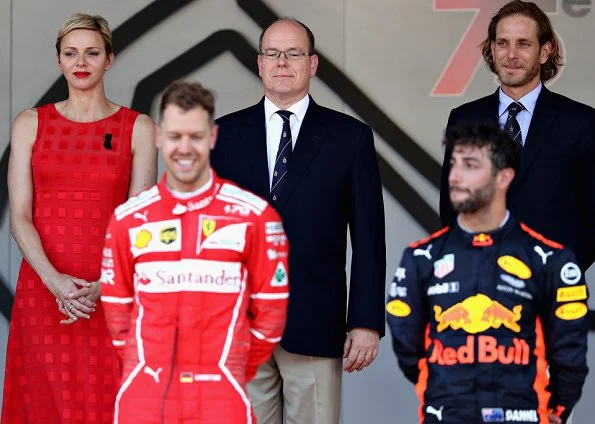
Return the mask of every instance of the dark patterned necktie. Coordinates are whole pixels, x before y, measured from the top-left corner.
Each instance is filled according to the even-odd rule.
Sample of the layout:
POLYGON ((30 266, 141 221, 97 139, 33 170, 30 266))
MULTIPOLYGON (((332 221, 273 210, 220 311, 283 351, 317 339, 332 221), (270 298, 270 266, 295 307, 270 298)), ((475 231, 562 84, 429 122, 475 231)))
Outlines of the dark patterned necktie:
POLYGON ((522 148, 523 144, 521 129, 516 117, 520 111, 524 109, 523 105, 519 102, 513 102, 507 107, 508 115, 507 120, 504 126, 504 132, 514 141, 520 144, 522 148))
POLYGON ((291 112, 284 110, 276 111, 281 117, 283 121, 283 125, 277 154, 273 174, 271 189, 271 197, 274 203, 277 201, 281 192, 285 179, 292 152, 292 139, 290 125, 290 120, 291 112))

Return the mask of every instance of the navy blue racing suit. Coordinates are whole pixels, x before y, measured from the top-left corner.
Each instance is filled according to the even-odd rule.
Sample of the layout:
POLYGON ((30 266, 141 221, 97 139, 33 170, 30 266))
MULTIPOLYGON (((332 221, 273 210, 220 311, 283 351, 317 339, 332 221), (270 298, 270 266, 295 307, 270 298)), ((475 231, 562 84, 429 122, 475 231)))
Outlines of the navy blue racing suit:
POLYGON ((421 401, 420 415, 422 423, 485 423, 494 422, 517 423, 549 423, 549 413, 555 413, 565 422, 580 397, 586 376, 588 290, 573 253, 568 249, 543 237, 510 216, 502 227, 490 233, 474 234, 465 231, 457 224, 409 246, 405 251, 390 287, 387 303, 387 316, 399 365, 407 379, 416 384, 416 391, 421 401))

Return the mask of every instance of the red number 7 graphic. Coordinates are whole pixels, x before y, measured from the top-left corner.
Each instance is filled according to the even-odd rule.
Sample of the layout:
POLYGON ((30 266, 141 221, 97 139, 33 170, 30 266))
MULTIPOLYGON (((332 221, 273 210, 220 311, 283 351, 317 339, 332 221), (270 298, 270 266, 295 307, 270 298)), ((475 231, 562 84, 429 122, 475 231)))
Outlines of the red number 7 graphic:
MULTIPOLYGON (((434 11, 462 11, 475 10, 475 15, 449 60, 432 91, 431 96, 459 96, 464 94, 482 60, 479 44, 485 39, 489 23, 493 15, 510 0, 434 0, 434 11)), ((557 0, 533 0, 545 13, 557 13, 557 0)))

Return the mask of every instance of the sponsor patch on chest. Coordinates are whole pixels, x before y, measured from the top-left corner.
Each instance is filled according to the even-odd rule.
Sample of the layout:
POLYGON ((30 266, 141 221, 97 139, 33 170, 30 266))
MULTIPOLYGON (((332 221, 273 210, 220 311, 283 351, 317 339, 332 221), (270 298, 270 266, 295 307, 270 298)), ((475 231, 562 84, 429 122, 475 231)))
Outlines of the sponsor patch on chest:
POLYGON ((533 409, 515 409, 493 408, 482 408, 482 418, 484 423, 503 422, 515 422, 526 423, 539 422, 539 417, 537 411, 533 409))
POLYGON ((244 222, 240 222, 235 218, 217 216, 213 216, 201 214, 199 217, 197 243, 196 253, 198 254, 201 250, 208 249, 230 250, 239 252, 243 252, 246 244, 246 235, 248 223, 244 222))
POLYGON ((455 264, 455 254, 446 254, 440 259, 434 262, 434 275, 438 278, 442 278, 444 277, 454 270, 455 264))
POLYGON ((239 293, 242 284, 241 269, 241 263, 194 259, 185 259, 178 261, 144 262, 135 265, 135 287, 138 292, 153 293, 201 292, 220 293, 239 293))
POLYGON ((438 283, 428 287, 427 292, 427 296, 443 295, 444 294, 459 293, 459 284, 458 280, 453 282, 438 283))
POLYGON ((539 422, 539 418, 536 410, 532 409, 507 409, 505 412, 505 417, 506 421, 511 422, 525 422, 523 423, 532 422, 539 422))
POLYGON ((181 247, 182 230, 180 219, 168 220, 144 223, 140 226, 129 229, 129 235, 131 248, 131 252, 134 257, 147 253, 164 252, 173 252, 180 251, 181 247))

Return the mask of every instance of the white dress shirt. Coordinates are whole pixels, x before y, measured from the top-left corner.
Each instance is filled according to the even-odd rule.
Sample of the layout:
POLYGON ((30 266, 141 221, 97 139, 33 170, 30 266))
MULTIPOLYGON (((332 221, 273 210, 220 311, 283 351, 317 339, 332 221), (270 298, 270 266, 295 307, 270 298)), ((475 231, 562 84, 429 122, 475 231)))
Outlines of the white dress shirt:
MULTIPOLYGON (((542 88, 542 84, 541 81, 537 87, 517 101, 525 107, 516 116, 517 121, 521 129, 522 141, 523 146, 524 146, 534 112, 537 100, 542 88)), ((508 117, 508 113, 507 108, 514 100, 504 93, 500 86, 499 93, 499 120, 500 128, 503 129, 508 117)))
MULTIPOLYGON (((272 184, 275 161, 279 146, 283 124, 283 118, 275 112, 282 110, 265 96, 264 105, 266 132, 267 156, 269 175, 269 188, 272 184)), ((285 110, 292 112, 290 119, 290 127, 292 138, 292 149, 294 149, 302 123, 309 105, 309 95, 306 96, 285 110)))

